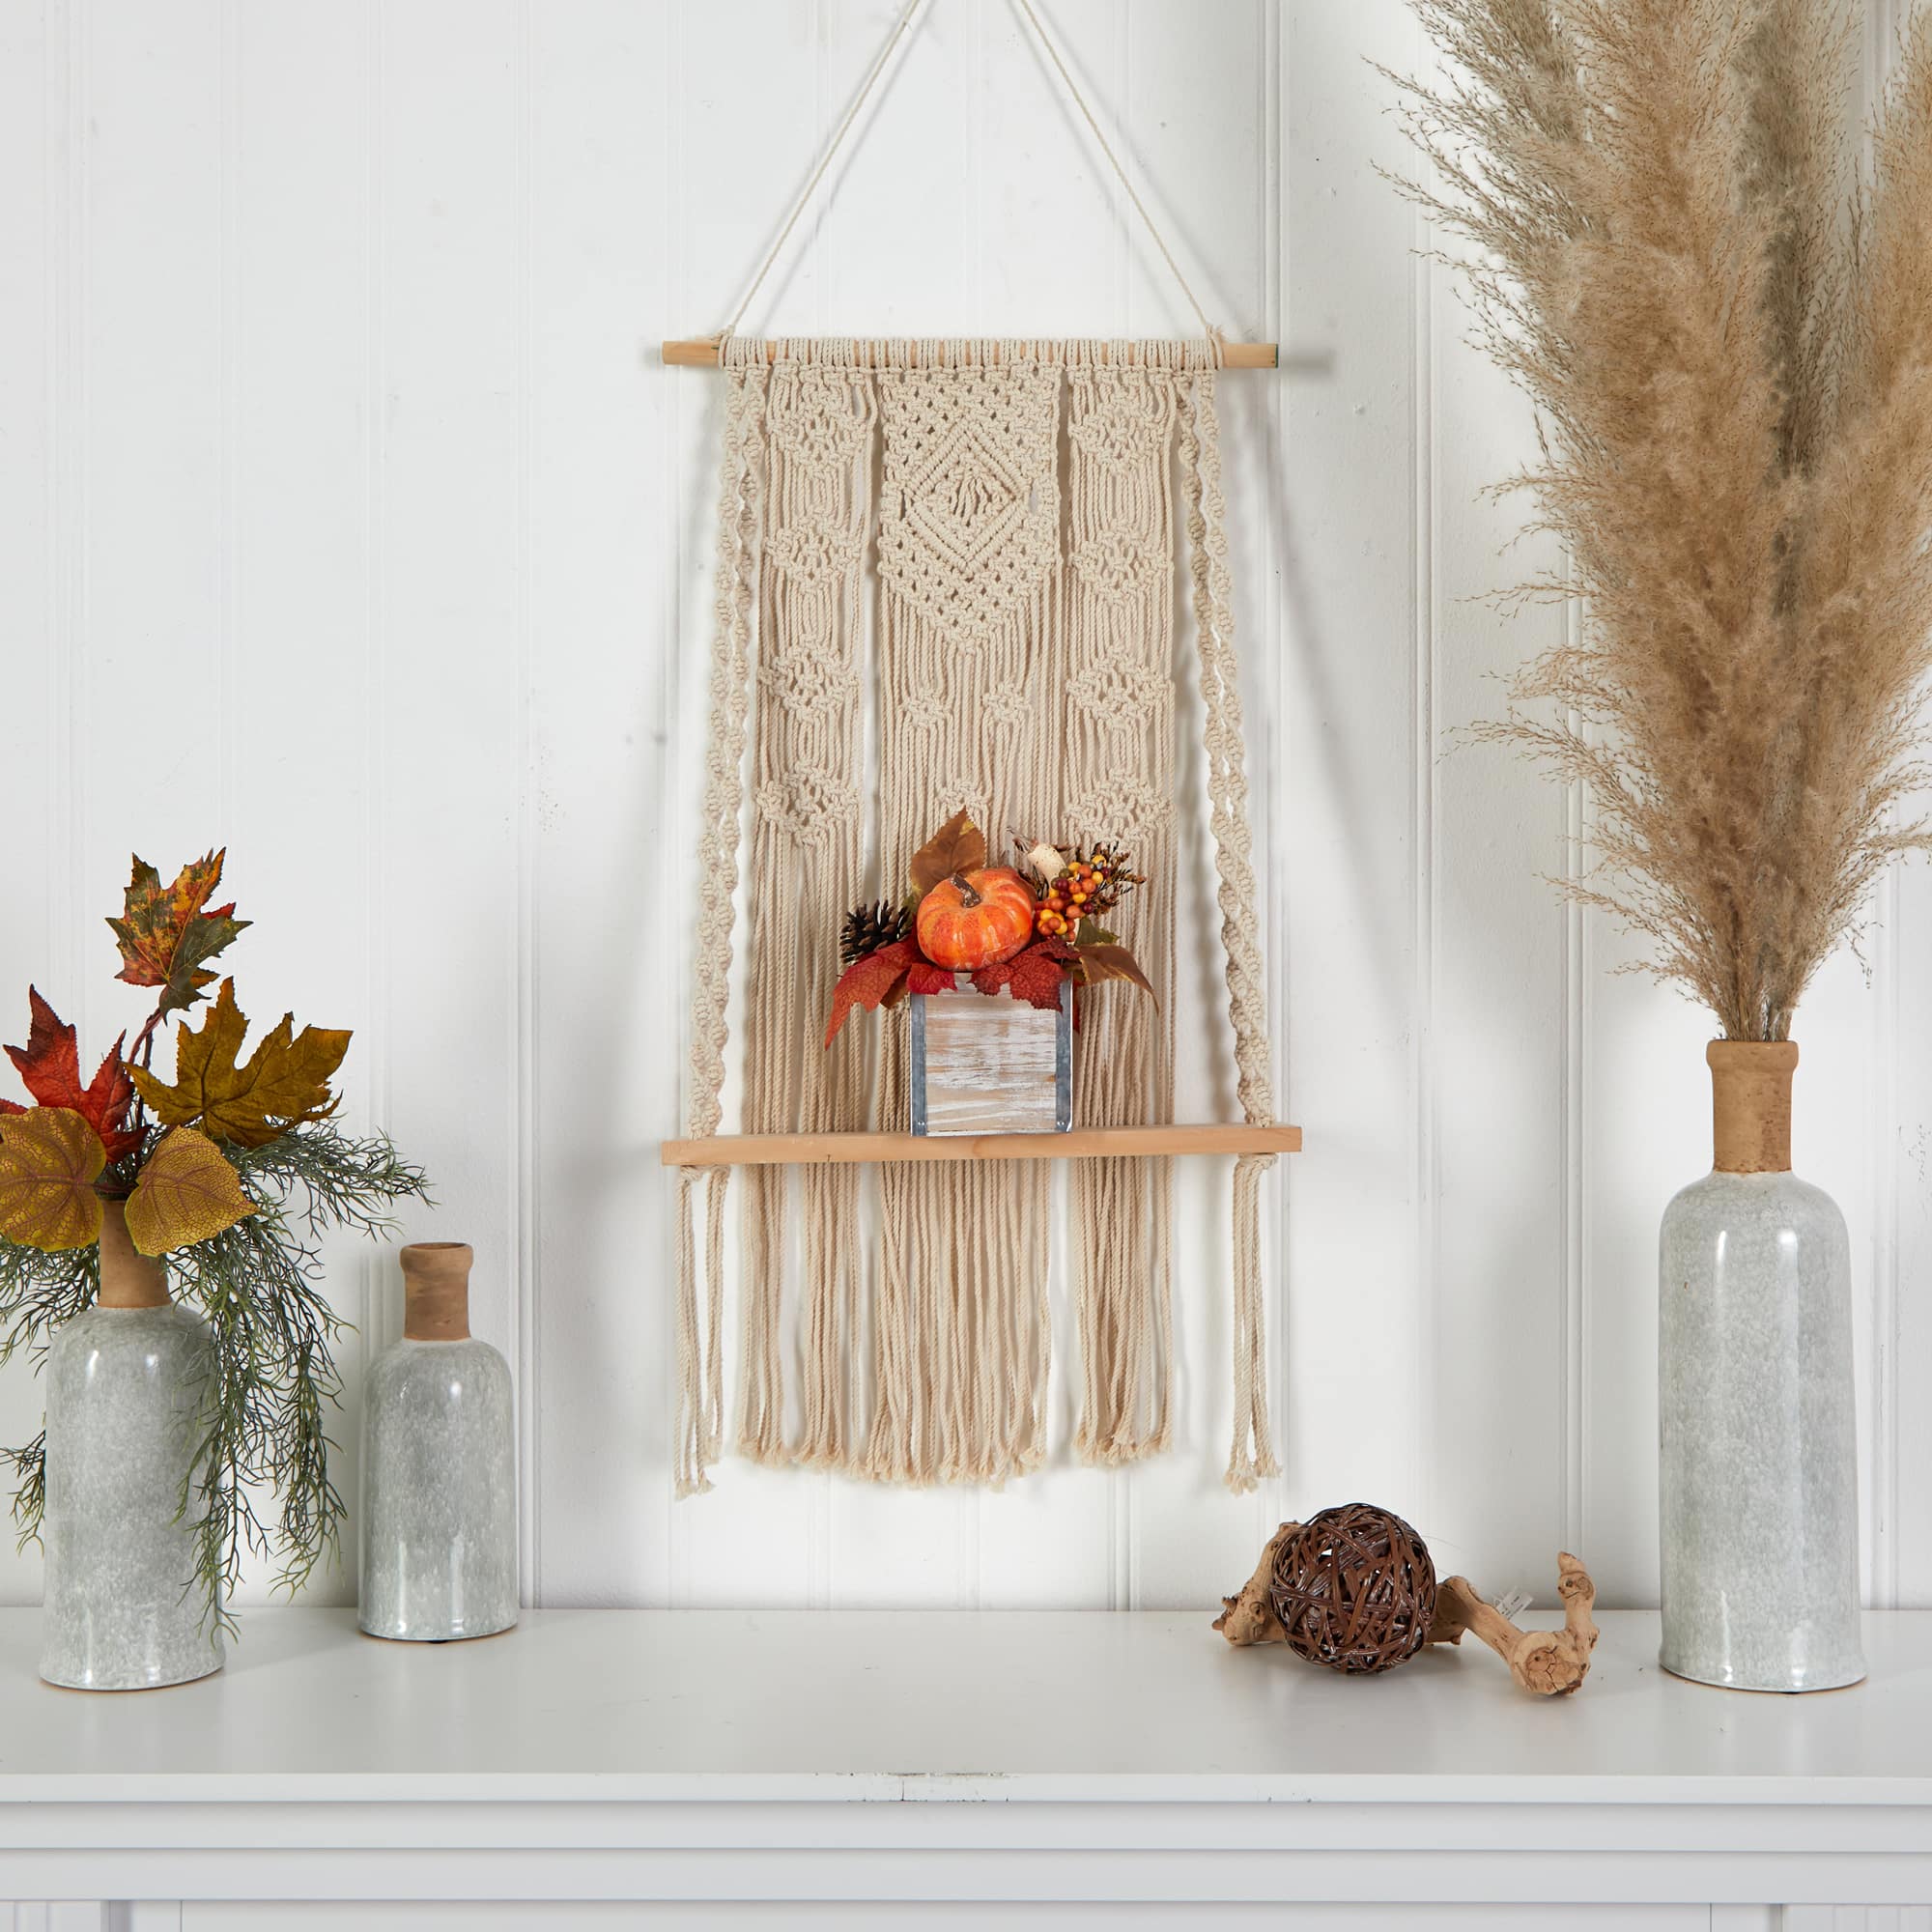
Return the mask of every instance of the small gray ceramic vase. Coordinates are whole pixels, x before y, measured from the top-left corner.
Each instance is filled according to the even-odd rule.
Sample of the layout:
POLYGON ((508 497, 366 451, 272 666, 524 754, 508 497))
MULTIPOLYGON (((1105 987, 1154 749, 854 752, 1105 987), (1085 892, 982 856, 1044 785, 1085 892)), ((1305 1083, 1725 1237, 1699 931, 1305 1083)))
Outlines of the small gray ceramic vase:
POLYGON ((101 1297, 63 1326, 48 1353, 45 1392, 45 1494, 42 1537, 45 1555, 41 1676, 49 1683, 72 1689, 117 1690, 156 1688, 198 1679, 220 1669, 224 1657, 205 1590, 196 1576, 195 1524, 181 1514, 185 1486, 205 1429, 206 1402, 213 1385, 213 1347, 206 1321, 169 1300, 161 1264, 136 1254, 128 1240, 120 1203, 107 1203, 101 1238, 101 1297))
POLYGON ((518 1620, 519 1593, 512 1394, 508 1368, 495 1348, 469 1335, 468 1285, 473 1251, 462 1243, 428 1243, 402 1249, 407 1299, 404 1338, 376 1359, 365 1392, 359 1624, 372 1636, 421 1641, 448 1641, 508 1631, 518 1620))
POLYGON ((1831 1198, 1789 1172, 1790 1085, 1798 1051, 1791 1043, 1713 1042, 1716 1169, 1674 1198, 1662 1221, 1660 1255, 1660 1395, 1662 1666, 1676 1675, 1708 1684, 1755 1690, 1801 1691, 1846 1687, 1865 1676, 1860 1633, 1858 1513, 1849 1248, 1844 1220, 1831 1198))

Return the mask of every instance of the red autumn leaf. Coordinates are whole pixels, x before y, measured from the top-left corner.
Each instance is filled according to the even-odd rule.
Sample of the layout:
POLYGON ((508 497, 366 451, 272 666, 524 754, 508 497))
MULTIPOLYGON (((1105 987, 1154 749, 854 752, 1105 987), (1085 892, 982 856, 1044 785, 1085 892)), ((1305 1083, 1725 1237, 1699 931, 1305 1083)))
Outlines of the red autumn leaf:
MULTIPOLYGON (((35 1102, 43 1107, 63 1108, 80 1115, 99 1135, 110 1163, 139 1146, 141 1134, 125 1126, 127 1114, 133 1097, 133 1085, 120 1055, 125 1033, 102 1062, 90 1084, 82 1087, 75 1027, 64 1024, 37 990, 30 988, 30 1032, 26 1046, 5 1048, 35 1102)), ((24 1111, 12 1102, 0 1102, 0 1112, 14 1114, 24 1111)))
MULTIPOLYGON (((1024 971, 1032 983, 1043 989, 1046 984, 1039 963, 1022 968, 1029 955, 1038 955, 1038 960, 1052 961, 1064 966, 1075 962, 1080 955, 1075 948, 1058 935, 1047 935, 1038 939, 1012 958, 977 970, 972 977, 977 991, 989 996, 1011 984, 1017 973, 1024 971)), ((1057 1005, 1057 996, 1049 1001, 1034 1000, 1035 1005, 1057 1005)), ((1031 997, 1027 992, 1018 992, 1017 997, 1031 997)))
POLYGON ((910 969, 919 955, 912 941, 900 941, 861 957, 845 970, 837 983, 824 1044, 829 1047, 856 1005, 871 1010, 901 997, 910 969))
POLYGON ((987 863, 987 849, 984 836, 962 809, 912 857, 909 868, 915 891, 922 895, 949 877, 984 868, 987 863))
POLYGON ((1043 941, 1026 949, 1011 961, 1008 988, 1012 997, 1024 1000, 1041 1010, 1058 1010, 1066 975, 1065 965, 1043 941))
POLYGON ((937 966, 923 958, 913 960, 908 970, 907 991, 914 994, 930 995, 950 992, 954 989, 955 980, 953 971, 937 966))

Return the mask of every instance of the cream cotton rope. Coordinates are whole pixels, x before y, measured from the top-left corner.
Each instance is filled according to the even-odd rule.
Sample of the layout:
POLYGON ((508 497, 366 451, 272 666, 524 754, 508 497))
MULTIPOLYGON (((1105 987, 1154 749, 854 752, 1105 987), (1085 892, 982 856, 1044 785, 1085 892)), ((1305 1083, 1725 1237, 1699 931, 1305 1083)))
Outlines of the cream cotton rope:
MULTIPOLYGON (((816 166, 794 202, 780 232, 729 321, 716 339, 721 342, 735 333, 756 294, 764 282, 884 71, 893 51, 906 32, 923 0, 908 0, 866 74, 855 97, 827 144, 816 166)), ((1188 301, 1209 340, 1219 344, 1220 337, 1180 269, 1165 238, 1102 131, 1098 121, 1044 28, 1030 0, 1016 0, 1021 11, 1188 301)))
MULTIPOLYGON (((1150 881, 1121 906, 1122 936, 1153 975, 1160 1006, 1117 987, 1083 998, 1076 1105, 1083 1125, 1173 1119, 1177 868, 1174 550, 1185 530, 1238 1095, 1250 1122, 1273 1121, 1214 405, 1215 342, 730 341, 703 806, 689 1131, 706 1137, 720 1127, 744 780, 749 923, 743 1080, 745 1131, 822 1133, 906 1125, 905 1028, 888 1013, 819 1049, 842 913, 868 893, 895 898, 912 850, 952 811, 969 810, 1003 857, 1010 838, 1119 839, 1150 881)), ((879 1481, 1003 1483, 1044 1462, 1051 1356, 1049 1162, 882 1165, 870 1193, 857 1165, 751 1168, 743 1192, 737 1444, 753 1461, 810 1463, 879 1481)), ((1169 1162, 1099 1158, 1070 1164, 1080 1397, 1073 1447, 1090 1463, 1129 1463, 1172 1443, 1173 1294, 1169 1162)), ((703 1490, 722 1442, 723 1167, 706 1189, 701 1300, 692 1170, 677 1184, 678 1491, 703 1490)), ((1234 1178, 1235 1435, 1226 1479, 1238 1492, 1270 1472, 1257 1188, 1269 1157, 1241 1157, 1234 1178)))

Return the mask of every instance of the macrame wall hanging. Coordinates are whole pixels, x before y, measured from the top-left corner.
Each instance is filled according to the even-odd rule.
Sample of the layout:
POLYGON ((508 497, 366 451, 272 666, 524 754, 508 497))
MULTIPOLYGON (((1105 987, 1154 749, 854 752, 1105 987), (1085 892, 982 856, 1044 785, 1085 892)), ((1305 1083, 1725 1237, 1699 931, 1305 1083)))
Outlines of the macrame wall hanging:
MULTIPOLYGON (((754 1462, 824 1466, 874 1481, 1003 1483, 1043 1463, 1052 1333, 1047 1284, 1052 1158, 1069 1156, 1080 1396, 1075 1450, 1088 1463, 1125 1463, 1163 1450, 1172 1437, 1171 1157, 1233 1152, 1234 1437, 1225 1479, 1237 1492, 1271 1472, 1259 1234, 1260 1178, 1300 1133, 1275 1124, 1250 847, 1216 406, 1218 369, 1274 364, 1272 346, 1201 341, 750 340, 733 331, 920 4, 911 0, 726 331, 700 343, 667 343, 666 360, 721 365, 726 382, 687 1137, 663 1150, 677 1174, 677 1490, 703 1491, 723 1447, 726 1182, 742 1167, 736 1447, 754 1462), (1161 999, 1087 1003, 1075 1045, 1075 1131, 948 1141, 908 1134, 905 1029, 847 1027, 827 1051, 818 1045, 839 963, 831 940, 846 908, 902 874, 930 829, 963 809, 992 836, 1126 842, 1149 883, 1121 908, 1122 930, 1161 999), (1239 1103, 1240 1125, 1175 1125, 1176 551, 1184 549, 1239 1103), (721 1135, 734 919, 742 875, 748 926, 740 1135, 721 1135), (796 1296, 795 1379, 784 1310, 796 1296)), ((1028 1, 1017 1, 1172 267, 1168 252, 1028 1)))

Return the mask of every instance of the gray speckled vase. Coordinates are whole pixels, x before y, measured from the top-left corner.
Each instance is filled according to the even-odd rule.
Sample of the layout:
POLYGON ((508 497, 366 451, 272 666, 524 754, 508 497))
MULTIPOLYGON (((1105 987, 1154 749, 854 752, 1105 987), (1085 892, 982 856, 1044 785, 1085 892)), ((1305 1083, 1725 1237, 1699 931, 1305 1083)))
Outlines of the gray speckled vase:
POLYGON ((499 1352, 468 1332, 468 1279, 473 1252, 464 1243, 426 1243, 402 1249, 407 1300, 405 1336, 372 1365, 365 1392, 359 1625, 368 1634, 396 1639, 441 1641, 485 1635, 511 1629, 519 1617, 519 1593, 512 1396, 510 1374, 499 1352))
POLYGON ((1857 1481, 1848 1235, 1831 1197, 1789 1172, 1789 1091, 1798 1049, 1789 1043, 1718 1042, 1709 1049, 1716 1107, 1717 1166, 1672 1200, 1662 1222, 1660 1254, 1660 1395, 1662 1665, 1676 1675, 1711 1685, 1758 1690, 1800 1691, 1846 1687, 1866 1675, 1860 1638, 1857 1481))
POLYGON ((52 1343, 45 1370, 46 1489, 42 1533, 45 1555, 41 1676, 49 1683, 74 1689, 116 1690, 156 1688, 201 1678, 222 1668, 223 1653, 195 1567, 194 1523, 180 1516, 182 1490, 202 1434, 213 1361, 212 1335, 202 1317, 170 1303, 161 1266, 137 1255, 128 1240, 119 1203, 108 1203, 101 1240, 101 1301, 69 1321, 52 1343))

